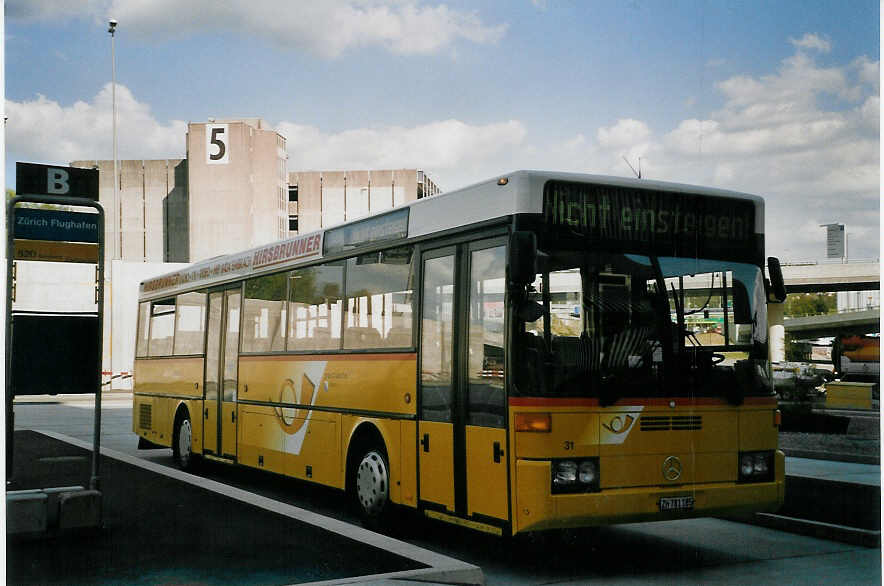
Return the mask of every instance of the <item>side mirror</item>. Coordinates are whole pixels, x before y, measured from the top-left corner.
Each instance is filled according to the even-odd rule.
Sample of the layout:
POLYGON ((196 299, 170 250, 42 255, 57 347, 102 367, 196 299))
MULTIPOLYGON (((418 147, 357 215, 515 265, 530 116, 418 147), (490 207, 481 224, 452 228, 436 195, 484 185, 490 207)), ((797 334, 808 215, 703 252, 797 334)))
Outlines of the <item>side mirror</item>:
POLYGON ((776 257, 768 257, 768 271, 770 279, 770 292, 773 301, 780 303, 784 302, 787 296, 781 267, 779 261, 776 257))
POLYGON ((536 236, 533 232, 523 231, 516 231, 511 234, 509 245, 508 260, 510 271, 510 281, 515 284, 524 286, 532 283, 536 276, 537 248, 536 236))

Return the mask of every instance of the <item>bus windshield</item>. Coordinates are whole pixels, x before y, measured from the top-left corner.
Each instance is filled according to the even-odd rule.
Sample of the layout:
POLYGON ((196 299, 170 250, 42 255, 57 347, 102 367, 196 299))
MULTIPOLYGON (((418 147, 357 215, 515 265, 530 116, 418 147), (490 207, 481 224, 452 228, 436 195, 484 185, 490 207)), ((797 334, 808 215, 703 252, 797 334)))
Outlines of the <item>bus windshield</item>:
POLYGON ((529 396, 593 397, 608 405, 623 397, 720 396, 738 405, 746 395, 772 394, 767 359, 766 293, 759 266, 730 261, 563 249, 539 251, 541 273, 515 300, 515 395, 529 396))

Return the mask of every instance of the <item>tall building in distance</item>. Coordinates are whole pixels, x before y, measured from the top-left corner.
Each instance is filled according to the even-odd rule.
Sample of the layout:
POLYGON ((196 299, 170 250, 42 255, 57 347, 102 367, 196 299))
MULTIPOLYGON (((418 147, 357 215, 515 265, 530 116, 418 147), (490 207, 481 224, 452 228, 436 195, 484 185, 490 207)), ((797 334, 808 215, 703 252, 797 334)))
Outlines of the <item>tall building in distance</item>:
POLYGON ((211 120, 207 123, 189 123, 186 137, 188 168, 188 218, 189 261, 193 262, 221 254, 234 252, 285 238, 288 234, 286 148, 286 139, 259 119, 211 120))
POLYGON ((114 205, 113 180, 113 161, 99 160, 73 161, 72 166, 99 169, 99 199, 106 211, 106 259, 115 258, 114 246, 119 233, 122 262, 191 262, 246 249, 340 223, 440 193, 439 189, 423 171, 416 169, 377 170, 287 171, 286 139, 258 118, 188 123, 185 159, 137 160, 119 161, 118 207, 114 205))

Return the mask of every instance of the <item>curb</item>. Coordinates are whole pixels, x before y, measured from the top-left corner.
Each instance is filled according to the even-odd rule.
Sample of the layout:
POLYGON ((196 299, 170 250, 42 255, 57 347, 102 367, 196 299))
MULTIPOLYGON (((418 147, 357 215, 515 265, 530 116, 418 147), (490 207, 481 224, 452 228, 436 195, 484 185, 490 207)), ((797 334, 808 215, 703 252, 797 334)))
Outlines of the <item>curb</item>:
POLYGON ((807 536, 871 548, 879 548, 881 544, 881 532, 798 518, 769 513, 759 513, 750 516, 728 518, 734 521, 807 536))
POLYGON ((785 449, 783 450, 787 457, 802 458, 831 461, 876 465, 880 465, 880 456, 853 454, 830 452, 823 452, 808 450, 801 450, 785 449))

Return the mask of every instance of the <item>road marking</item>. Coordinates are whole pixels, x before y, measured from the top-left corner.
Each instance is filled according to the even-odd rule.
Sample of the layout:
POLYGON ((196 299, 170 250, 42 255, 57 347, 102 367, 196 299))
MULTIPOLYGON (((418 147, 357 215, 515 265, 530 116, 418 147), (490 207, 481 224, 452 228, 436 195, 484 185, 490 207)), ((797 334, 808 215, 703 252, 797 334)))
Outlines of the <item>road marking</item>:
MULTIPOLYGON (((101 455, 214 492, 311 525, 406 558, 430 567, 422 569, 309 583, 315 585, 349 584, 370 581, 409 579, 423 581, 436 581, 451 584, 484 584, 484 578, 480 568, 462 561, 430 551, 408 543, 388 537, 354 525, 215 481, 145 460, 107 448, 100 448, 101 455)), ((35 430, 49 437, 92 451, 94 444, 55 432, 35 430)))

